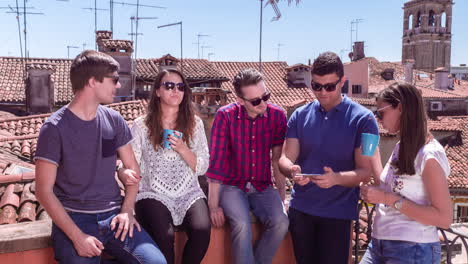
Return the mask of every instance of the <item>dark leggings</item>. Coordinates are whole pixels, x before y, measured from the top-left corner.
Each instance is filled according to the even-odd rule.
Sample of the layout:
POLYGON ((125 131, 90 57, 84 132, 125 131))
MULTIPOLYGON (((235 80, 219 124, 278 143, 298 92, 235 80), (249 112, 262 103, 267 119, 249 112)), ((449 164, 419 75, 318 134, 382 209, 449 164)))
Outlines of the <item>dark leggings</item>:
MULTIPOLYGON (((174 254, 174 228, 172 216, 166 206, 157 200, 151 199, 144 199, 137 202, 135 208, 137 219, 142 226, 151 236, 164 255, 168 264, 173 264, 175 259, 174 254)), ((189 209, 186 214, 181 227, 187 234, 188 239, 183 251, 182 264, 199 264, 205 255, 210 241, 211 226, 209 216, 206 199, 198 199, 189 209)))

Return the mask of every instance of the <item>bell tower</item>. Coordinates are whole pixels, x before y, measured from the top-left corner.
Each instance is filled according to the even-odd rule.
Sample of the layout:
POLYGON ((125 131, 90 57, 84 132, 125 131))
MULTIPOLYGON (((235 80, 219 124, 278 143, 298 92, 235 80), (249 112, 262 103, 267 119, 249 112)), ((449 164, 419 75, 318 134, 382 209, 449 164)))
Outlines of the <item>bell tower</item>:
POLYGON ((405 3, 403 8, 404 12, 403 34, 402 43, 402 62, 409 60, 415 60, 414 69, 422 70, 432 72, 437 68, 442 67, 450 69, 451 50, 452 8, 454 3, 450 0, 412 0, 405 3))

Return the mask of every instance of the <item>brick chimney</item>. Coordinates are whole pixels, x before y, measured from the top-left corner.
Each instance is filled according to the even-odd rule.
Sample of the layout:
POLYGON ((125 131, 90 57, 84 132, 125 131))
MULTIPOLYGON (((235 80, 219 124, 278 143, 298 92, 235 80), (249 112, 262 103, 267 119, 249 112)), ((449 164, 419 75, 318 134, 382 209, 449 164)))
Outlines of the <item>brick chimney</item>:
POLYGON ((312 67, 307 65, 301 64, 296 64, 294 65, 286 68, 288 82, 294 87, 300 87, 298 88, 306 87, 310 88, 312 79, 311 70, 312 67))
POLYGON ((166 55, 157 60, 160 72, 161 70, 170 69, 177 69, 177 65, 179 62, 179 60, 171 55, 170 54, 166 54, 166 55))
POLYGON ((130 100, 134 99, 134 90, 133 85, 134 81, 132 53, 133 53, 133 42, 129 40, 116 40, 112 39, 113 35, 111 31, 106 31, 102 30, 96 32, 96 40, 99 51, 107 54, 114 58, 120 65, 119 72, 121 88, 117 90, 114 102, 118 102, 130 100))
POLYGON ((353 49, 353 53, 352 51, 353 56, 352 61, 355 61, 360 59, 365 58, 364 47, 364 42, 362 41, 357 41, 359 42, 354 42, 353 49))
POLYGON ((449 76, 449 71, 445 68, 442 67, 435 69, 435 88, 441 90, 448 90, 450 84, 449 83, 449 79, 448 74, 449 76))
POLYGON ((27 77, 25 85, 26 105, 27 112, 32 113, 48 113, 52 112, 54 104, 54 85, 51 76, 55 71, 55 64, 43 62, 32 62, 26 64, 27 77))
POLYGON ((404 62, 404 70, 405 82, 411 84, 413 83, 413 70, 415 62, 413 59, 409 59, 404 62))

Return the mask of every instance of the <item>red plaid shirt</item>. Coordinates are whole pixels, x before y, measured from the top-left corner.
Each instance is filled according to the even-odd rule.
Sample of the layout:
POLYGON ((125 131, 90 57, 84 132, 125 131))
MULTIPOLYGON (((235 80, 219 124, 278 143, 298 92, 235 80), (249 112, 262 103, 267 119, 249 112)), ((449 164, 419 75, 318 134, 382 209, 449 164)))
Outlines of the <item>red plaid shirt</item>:
POLYGON ((270 151, 273 146, 280 145, 284 143, 287 124, 287 119, 283 110, 279 107, 269 103, 265 114, 254 119, 249 117, 244 107, 237 103, 233 103, 219 109, 215 117, 211 131, 210 146, 210 165, 208 170, 206 176, 214 180, 220 181, 224 184, 236 186, 245 191, 247 182, 250 182, 258 191, 262 191, 272 184, 271 175, 271 164, 270 151))

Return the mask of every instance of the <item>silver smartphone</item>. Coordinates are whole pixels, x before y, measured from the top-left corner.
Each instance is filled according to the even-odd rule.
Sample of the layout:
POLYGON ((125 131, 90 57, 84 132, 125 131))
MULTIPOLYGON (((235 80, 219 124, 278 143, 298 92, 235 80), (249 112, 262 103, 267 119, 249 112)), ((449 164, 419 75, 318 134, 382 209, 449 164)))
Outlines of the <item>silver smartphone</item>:
POLYGON ((297 176, 308 177, 313 177, 320 176, 323 174, 315 174, 303 173, 299 173, 295 175, 297 176))

